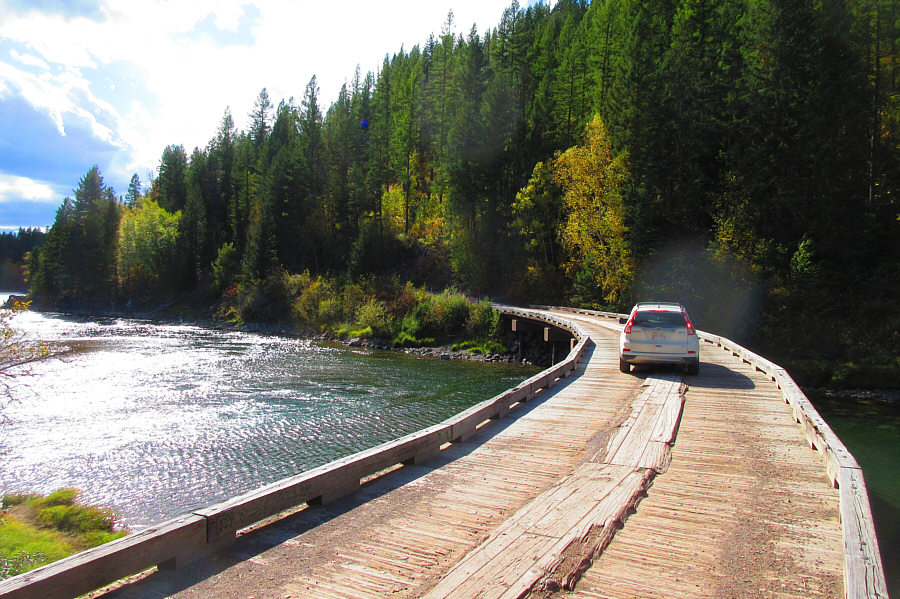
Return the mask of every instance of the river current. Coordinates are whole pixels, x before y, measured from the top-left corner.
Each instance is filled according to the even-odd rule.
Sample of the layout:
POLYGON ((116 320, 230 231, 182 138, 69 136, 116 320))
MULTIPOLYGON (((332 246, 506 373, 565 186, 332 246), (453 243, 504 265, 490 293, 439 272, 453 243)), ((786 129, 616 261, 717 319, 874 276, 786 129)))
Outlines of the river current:
POLYGON ((0 491, 48 492, 63 487, 79 488, 87 502, 113 506, 124 525, 135 531, 437 423, 518 383, 537 371, 514 365, 420 359, 404 353, 351 348, 301 339, 123 319, 82 319, 29 312, 16 315, 11 324, 31 337, 68 346, 72 351, 64 356, 33 365, 29 375, 15 379, 12 399, 2 408, 8 422, 0 428, 0 491))

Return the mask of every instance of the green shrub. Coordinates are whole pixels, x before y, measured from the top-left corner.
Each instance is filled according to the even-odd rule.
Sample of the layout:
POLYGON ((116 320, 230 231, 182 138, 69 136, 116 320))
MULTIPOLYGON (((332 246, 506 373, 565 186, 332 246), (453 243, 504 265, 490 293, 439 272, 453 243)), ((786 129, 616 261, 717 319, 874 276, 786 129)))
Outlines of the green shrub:
POLYGON ((446 334, 452 334, 456 332, 464 330, 466 323, 469 318, 470 306, 469 302, 463 295, 448 289, 437 297, 438 311, 439 316, 438 319, 441 331, 446 334))
POLYGON ((413 335, 417 335, 421 333, 430 334, 440 334, 440 327, 439 316, 436 304, 431 296, 420 300, 413 310, 409 323, 414 326, 413 330, 408 331, 413 335))
POLYGON ((240 270, 240 257, 239 252, 232 243, 227 243, 218 249, 217 256, 213 264, 213 275, 215 284, 218 289, 224 289, 234 282, 240 270))
POLYGON ((71 521, 74 508, 69 505, 54 505, 49 507, 44 508, 37 512, 36 517, 38 523, 42 526, 48 528, 55 528, 59 530, 72 530, 71 521))
POLYGON ((390 335, 391 326, 390 318, 385 303, 373 298, 371 298, 357 309, 356 316, 356 323, 361 327, 370 329, 378 336, 390 335))
POLYGON ((74 506, 78 508, 72 513, 70 521, 73 530, 85 533, 92 533, 101 532, 112 533, 115 521, 115 515, 110 509, 93 506, 74 506))
MULTIPOLYGON (((100 531, 113 532, 114 514, 108 509, 74 503, 74 497, 67 499, 71 495, 67 494, 53 499, 53 494, 45 500, 37 500, 33 505, 35 518, 38 523, 47 528, 54 528, 61 531, 84 533, 100 531), (65 501, 65 503, 52 503, 56 501, 65 501), (50 500, 50 504, 46 505, 46 500, 50 500)), ((73 491, 71 488, 63 491, 73 491)))
POLYGON ((400 330, 402 331, 396 335, 391 343, 396 347, 418 347, 419 341, 415 336, 411 335, 405 331, 400 330))
POLYGON ((402 318, 400 327, 402 332, 403 333, 410 337, 416 337, 422 329, 422 325, 421 324, 414 314, 408 314, 402 318))
POLYGON ((467 333, 475 337, 498 338, 499 334, 500 320, 500 314, 494 310, 490 302, 485 299, 476 304, 471 305, 469 316, 465 326, 467 333))
POLYGON ((334 301, 334 287, 331 281, 320 276, 313 280, 309 280, 306 286, 301 288, 295 298, 292 308, 292 316, 299 321, 310 325, 324 323, 320 315, 320 307, 323 301, 334 301))
POLYGON ((288 296, 294 298, 298 297, 313 281, 308 269, 299 274, 295 274, 284 271, 282 275, 283 286, 288 296))
POLYGON ((342 314, 344 318, 349 319, 355 318, 357 312, 361 306, 371 299, 372 294, 359 283, 352 283, 345 286, 341 294, 342 304, 342 314))

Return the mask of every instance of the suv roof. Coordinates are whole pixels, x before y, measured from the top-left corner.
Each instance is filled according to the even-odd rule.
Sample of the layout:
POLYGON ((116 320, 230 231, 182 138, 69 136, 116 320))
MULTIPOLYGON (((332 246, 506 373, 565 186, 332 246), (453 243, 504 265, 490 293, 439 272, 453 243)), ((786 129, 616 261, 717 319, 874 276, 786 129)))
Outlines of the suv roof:
POLYGON ((684 308, 681 304, 672 302, 638 302, 633 309, 660 309, 664 310, 667 309, 671 310, 684 311, 684 308))

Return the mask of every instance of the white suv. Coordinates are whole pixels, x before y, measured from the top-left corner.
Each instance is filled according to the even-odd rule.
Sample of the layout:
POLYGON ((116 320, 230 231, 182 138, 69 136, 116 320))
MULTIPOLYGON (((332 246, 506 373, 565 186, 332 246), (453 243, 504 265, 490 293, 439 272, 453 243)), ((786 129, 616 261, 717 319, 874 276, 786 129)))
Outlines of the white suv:
POLYGON ((620 337, 619 352, 620 370, 625 373, 630 372, 631 364, 685 364, 688 374, 695 375, 699 373, 699 340, 691 320, 683 306, 675 303, 637 303, 627 319, 620 319, 620 323, 625 325, 620 337))

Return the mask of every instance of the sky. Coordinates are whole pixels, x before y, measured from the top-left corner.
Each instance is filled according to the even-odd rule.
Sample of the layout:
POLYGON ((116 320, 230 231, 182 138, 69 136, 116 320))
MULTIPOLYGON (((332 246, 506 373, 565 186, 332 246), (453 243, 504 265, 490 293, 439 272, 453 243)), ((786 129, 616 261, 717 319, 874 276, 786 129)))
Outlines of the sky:
POLYGON ((377 71, 385 56, 424 43, 432 32, 437 38, 450 10, 454 12, 455 34, 467 34, 474 23, 481 34, 496 26, 511 0, 324 0, 0 0, 0 230, 52 225, 57 207, 93 165, 97 165, 107 185, 123 196, 134 173, 138 175, 145 187, 155 173, 166 145, 183 145, 189 155, 194 147, 204 148, 214 136, 227 107, 239 129, 246 129, 253 104, 262 88, 266 88, 273 106, 294 96, 299 103, 311 78, 316 76, 324 109, 335 100, 343 83, 351 81, 358 65, 363 73, 377 71))

